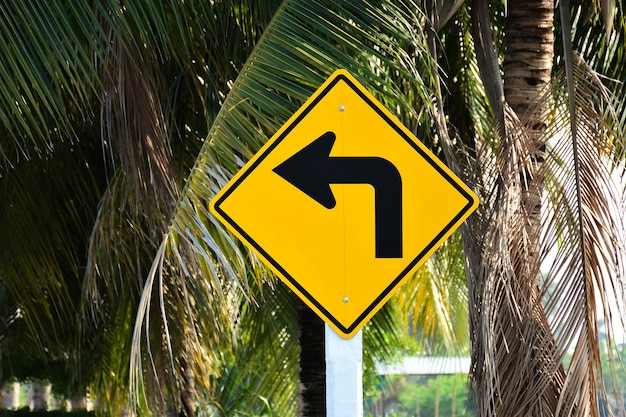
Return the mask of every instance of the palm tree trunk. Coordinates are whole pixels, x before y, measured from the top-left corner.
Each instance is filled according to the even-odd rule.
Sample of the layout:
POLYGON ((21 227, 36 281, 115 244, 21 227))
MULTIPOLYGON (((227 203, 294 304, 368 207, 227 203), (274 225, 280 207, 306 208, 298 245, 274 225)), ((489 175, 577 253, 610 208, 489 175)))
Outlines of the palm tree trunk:
POLYGON ((300 336, 300 376, 298 417, 326 417, 326 382, 325 349, 325 329, 324 322, 307 306, 302 302, 298 300, 298 317, 300 336))
MULTIPOLYGON (((554 2, 550 0, 523 0, 509 3, 505 29, 506 44, 507 46, 504 64, 504 92, 506 101, 522 124, 524 136, 528 137, 530 146, 529 153, 532 161, 522 173, 522 195, 521 208, 528 211, 529 222, 526 229, 529 237, 528 244, 530 258, 529 263, 538 260, 540 212, 541 208, 540 197, 542 187, 540 175, 545 145, 542 141, 546 127, 545 116, 537 102, 551 78, 554 47, 553 25, 554 17, 554 2)), ((516 132, 508 132, 510 136, 516 132)))
POLYGON ((554 416, 565 380, 558 350, 539 294, 541 199, 543 186, 542 171, 546 122, 541 97, 550 80, 553 58, 554 39, 553 35, 554 5, 553 0, 519 0, 508 4, 504 34, 506 42, 504 65, 505 126, 499 145, 497 200, 489 222, 479 226, 474 242, 483 249, 479 261, 471 264, 470 307, 472 350, 472 377, 476 395, 474 399, 478 416, 554 416))
MULTIPOLYGON (((505 32, 507 50, 504 65, 504 86, 506 101, 519 116, 523 117, 534 104, 545 86, 549 83, 552 69, 554 37, 553 32, 554 10, 554 2, 550 0, 519 0, 508 4, 505 32)), ((533 129, 540 129, 545 126, 542 120, 537 120, 537 125, 529 125, 533 129)))
POLYGON ((494 286, 501 289, 500 300, 491 299, 496 305, 499 332, 494 339, 495 374, 486 378, 496 378, 500 389, 479 408, 490 415, 551 416, 555 414, 564 376, 555 342, 542 305, 539 292, 540 263, 539 250, 543 153, 544 149, 545 114, 539 103, 542 92, 550 80, 553 58, 553 38, 554 2, 550 0, 522 0, 508 3, 505 31, 506 49, 504 65, 504 92, 506 101, 513 113, 507 120, 506 133, 503 146, 525 152, 517 162, 507 165, 512 169, 507 173, 519 194, 503 200, 510 206, 503 217, 504 238, 500 237, 508 249, 509 268, 500 271, 494 286))

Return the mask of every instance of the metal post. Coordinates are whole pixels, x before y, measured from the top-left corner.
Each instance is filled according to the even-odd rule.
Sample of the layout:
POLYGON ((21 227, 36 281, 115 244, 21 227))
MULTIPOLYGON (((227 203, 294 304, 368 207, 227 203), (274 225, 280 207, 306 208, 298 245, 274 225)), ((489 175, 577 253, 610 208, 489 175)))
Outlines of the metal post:
POLYGON ((362 365, 362 334, 360 330, 352 339, 343 339, 331 328, 325 323, 325 347, 326 369, 326 399, 327 417, 363 417, 362 365))

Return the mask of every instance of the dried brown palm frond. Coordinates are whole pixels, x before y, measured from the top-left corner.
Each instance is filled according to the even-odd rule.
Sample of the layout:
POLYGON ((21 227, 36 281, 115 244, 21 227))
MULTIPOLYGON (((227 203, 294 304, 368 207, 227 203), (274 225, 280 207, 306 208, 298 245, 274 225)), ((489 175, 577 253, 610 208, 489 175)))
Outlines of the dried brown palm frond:
MULTIPOLYGON (((599 319, 616 314, 611 299, 623 299, 624 276, 622 269, 624 234, 617 212, 623 194, 611 189, 610 165, 615 159, 613 142, 618 133, 609 126, 619 126, 611 109, 613 99, 588 67, 580 62, 575 67, 575 130, 571 128, 568 103, 563 100, 567 78, 563 72, 554 76, 554 84, 545 93, 537 108, 549 109, 530 116, 544 120, 547 127, 544 138, 538 141, 525 134, 525 124, 506 112, 506 136, 487 143, 477 154, 474 182, 481 198, 480 212, 468 220, 464 232, 469 275, 471 331, 473 347, 472 375, 479 415, 488 416, 504 415, 511 416, 598 415, 598 384, 601 380, 599 319), (534 211, 539 204, 541 211, 539 249, 534 242, 529 227, 535 220, 534 211), (542 278, 541 270, 547 261, 552 262, 548 274, 542 278), (537 156, 542 147, 536 144, 547 143, 546 151, 537 156)), ((625 313, 617 309, 617 317, 625 313)))
POLYGON ((477 274, 470 277, 470 303, 472 310, 473 376, 480 415, 548 415, 556 409, 556 394, 562 385, 560 358, 557 354, 541 303, 539 292, 540 260, 529 227, 540 198, 541 173, 536 158, 538 152, 536 139, 525 133, 524 124, 516 120, 513 112, 505 111, 507 136, 499 141, 491 153, 479 153, 483 166, 491 166, 490 187, 485 190, 484 209, 490 213, 474 230, 480 233, 471 239, 482 249, 478 259, 468 259, 469 264, 477 262, 471 271, 477 274))
POLYGON ((607 343, 601 341, 599 325, 603 320, 610 326, 624 327, 624 322, 614 321, 611 316, 624 317, 626 313, 623 309, 625 276, 623 262, 626 239, 620 207, 623 201, 623 194, 611 173, 617 160, 615 141, 623 141, 623 134, 620 130, 617 115, 614 111, 615 99, 593 71, 578 57, 569 76, 558 79, 562 91, 566 78, 570 106, 567 113, 561 105, 554 122, 570 121, 567 130, 555 123, 554 137, 560 132, 567 132, 563 138, 555 139, 546 168, 548 177, 557 179, 545 190, 548 195, 543 223, 543 254, 556 249, 554 259, 542 285, 544 304, 559 352, 573 354, 567 372, 566 386, 560 399, 559 411, 566 414, 574 412, 571 405, 575 397, 580 407, 589 408, 592 415, 596 413, 598 384, 602 384, 601 349, 613 350, 611 328, 607 327, 607 343))
POLYGON ((164 232, 165 221, 171 213, 178 197, 167 148, 167 135, 162 107, 153 75, 144 73, 155 66, 137 61, 152 59, 144 56, 132 56, 120 40, 113 38, 112 42, 115 55, 110 57, 102 69, 104 84, 101 119, 102 139, 117 157, 111 164, 122 172, 124 180, 128 185, 128 192, 134 195, 138 205, 144 209, 140 213, 148 222, 147 229, 152 231, 158 241, 164 232))
MULTIPOLYGON (((462 227, 468 274, 473 361, 472 376, 479 415, 597 415, 601 366, 598 321, 603 317, 624 317, 624 311, 614 306, 612 299, 623 299, 624 276, 621 270, 624 235, 615 208, 622 206, 623 192, 610 192, 609 167, 621 158, 623 123, 617 116, 620 104, 609 94, 595 73, 581 61, 573 68, 571 58, 565 57, 566 65, 577 70, 555 74, 553 82, 523 120, 518 120, 502 101, 501 79, 489 32, 490 16, 485 13, 486 1, 472 3, 473 18, 481 25, 474 35, 482 37, 474 46, 481 51, 478 64, 499 133, 496 137, 476 131, 467 150, 444 118, 444 107, 441 103, 435 116, 443 150, 451 166, 471 183, 480 196, 482 206, 462 227), (554 264, 546 278, 540 274, 548 261, 554 264), (524 126, 532 126, 542 125, 538 132, 528 132, 524 126), (459 163, 460 154, 469 162, 459 163)), ((571 39, 564 39, 564 43, 571 54, 571 39)), ((565 20, 563 32, 570 33, 565 20)))
POLYGON ((169 160, 163 111, 151 75, 143 73, 136 60, 147 58, 129 56, 129 50, 114 36, 111 41, 114 46, 108 59, 102 63, 102 77, 104 86, 101 115, 101 133, 103 146, 111 155, 109 164, 113 171, 108 176, 107 190, 103 194, 90 238, 85 289, 86 301, 93 301, 93 297, 99 297, 97 288, 99 284, 110 287, 109 296, 113 299, 118 296, 118 290, 125 287, 119 280, 128 280, 128 271, 120 271, 118 265, 134 266, 134 273, 129 276, 134 278, 136 288, 142 288, 151 257, 150 253, 155 251, 167 229, 167 219, 173 210, 178 193, 169 160))

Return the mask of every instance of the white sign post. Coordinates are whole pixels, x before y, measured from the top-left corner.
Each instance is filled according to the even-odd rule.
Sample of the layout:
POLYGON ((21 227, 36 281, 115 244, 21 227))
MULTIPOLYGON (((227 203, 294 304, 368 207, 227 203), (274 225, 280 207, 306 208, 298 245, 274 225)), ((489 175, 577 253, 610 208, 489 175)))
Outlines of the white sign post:
POLYGON ((325 330, 326 390, 326 401, 327 417, 363 417, 362 367, 362 334, 360 330, 350 339, 343 339, 326 323, 325 330))

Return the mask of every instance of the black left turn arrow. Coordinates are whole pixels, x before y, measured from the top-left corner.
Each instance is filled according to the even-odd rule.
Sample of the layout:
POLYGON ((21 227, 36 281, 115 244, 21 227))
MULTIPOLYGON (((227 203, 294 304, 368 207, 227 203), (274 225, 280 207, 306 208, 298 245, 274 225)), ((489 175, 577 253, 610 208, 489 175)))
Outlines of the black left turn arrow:
POLYGON ((397 168, 388 160, 378 157, 343 157, 329 156, 336 138, 335 133, 328 131, 272 170, 327 209, 335 208, 336 201, 329 184, 368 184, 373 186, 375 194, 375 258, 402 258, 402 180, 397 168))

